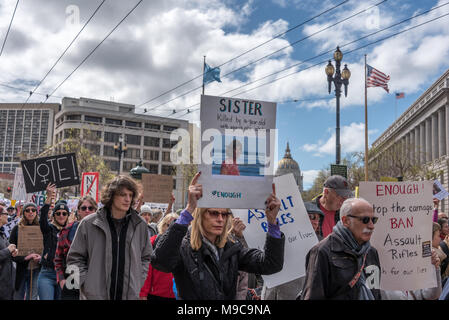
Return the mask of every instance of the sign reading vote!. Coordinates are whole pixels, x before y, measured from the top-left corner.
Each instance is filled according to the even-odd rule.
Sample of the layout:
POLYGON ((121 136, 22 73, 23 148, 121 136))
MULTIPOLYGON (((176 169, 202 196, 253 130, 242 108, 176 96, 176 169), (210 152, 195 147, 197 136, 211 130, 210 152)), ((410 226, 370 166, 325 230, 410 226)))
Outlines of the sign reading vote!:
POLYGON ((24 180, 27 193, 31 193, 39 191, 45 190, 49 183, 54 183, 57 188, 75 185, 80 183, 75 153, 45 157, 21 161, 24 180))

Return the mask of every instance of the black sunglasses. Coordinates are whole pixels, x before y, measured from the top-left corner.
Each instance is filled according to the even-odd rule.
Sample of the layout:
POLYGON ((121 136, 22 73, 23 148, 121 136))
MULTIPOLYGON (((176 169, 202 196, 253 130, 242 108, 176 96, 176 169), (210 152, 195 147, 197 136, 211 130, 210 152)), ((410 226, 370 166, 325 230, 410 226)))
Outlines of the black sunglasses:
POLYGON ((37 212, 37 210, 35 209, 25 209, 25 212, 37 212))
POLYGON ((314 214, 309 214, 309 219, 311 220, 315 220, 320 218, 316 215, 314 214))
POLYGON ((57 216, 60 216, 62 213, 63 216, 67 216, 69 214, 65 211, 62 212, 58 211, 59 212, 55 212, 56 217, 57 216))
POLYGON ((96 209, 92 206, 87 206, 89 207, 85 206, 81 206, 80 209, 80 210, 85 211, 88 209, 89 211, 93 211, 96 209))
POLYGON ((362 217, 350 215, 348 214, 347 216, 359 219, 363 224, 368 224, 370 220, 371 220, 373 224, 376 224, 377 220, 378 222, 378 217, 368 217, 366 216, 362 217))
POLYGON ((214 210, 213 211, 208 209, 207 212, 212 216, 216 218, 217 217, 220 215, 224 218, 225 218, 231 213, 229 212, 221 212, 214 210))

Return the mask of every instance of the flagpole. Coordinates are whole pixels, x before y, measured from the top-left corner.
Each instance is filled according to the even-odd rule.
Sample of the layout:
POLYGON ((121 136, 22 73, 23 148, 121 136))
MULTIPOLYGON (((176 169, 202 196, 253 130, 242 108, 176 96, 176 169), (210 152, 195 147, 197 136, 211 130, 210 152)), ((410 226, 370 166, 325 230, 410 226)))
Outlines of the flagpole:
POLYGON ((203 64, 203 76, 202 91, 202 95, 204 95, 205 91, 204 75, 205 69, 206 60, 206 56, 202 56, 204 57, 203 64))
MULTIPOLYGON (((397 99, 395 95, 395 117, 394 121, 396 121, 397 117, 397 99)), ((396 93, 395 94, 396 96, 396 93)))
POLYGON ((368 128, 367 99, 367 69, 366 64, 367 56, 365 53, 365 69, 364 67, 365 73, 365 121, 365 181, 368 181, 368 128))

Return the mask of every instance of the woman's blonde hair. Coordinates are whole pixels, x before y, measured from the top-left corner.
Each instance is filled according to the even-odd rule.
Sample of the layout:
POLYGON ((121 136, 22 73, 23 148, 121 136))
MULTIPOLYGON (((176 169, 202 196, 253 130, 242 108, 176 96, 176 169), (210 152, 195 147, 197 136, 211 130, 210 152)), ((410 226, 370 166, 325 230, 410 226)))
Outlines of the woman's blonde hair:
MULTIPOLYGON (((202 220, 204 215, 209 208, 196 208, 192 215, 194 219, 191 224, 191 234, 190 243, 193 250, 199 250, 202 245, 202 237, 204 234, 204 230, 202 224, 202 220)), ((218 236, 214 244, 216 246, 219 248, 223 248, 228 240, 228 238, 232 228, 232 219, 230 213, 227 218, 222 234, 218 236)), ((225 209, 229 212, 231 210, 225 209)))
POLYGON ((159 234, 162 234, 162 227, 169 221, 174 219, 175 220, 179 218, 179 215, 175 213, 170 213, 166 215, 160 220, 161 221, 157 224, 157 228, 159 232, 159 234))

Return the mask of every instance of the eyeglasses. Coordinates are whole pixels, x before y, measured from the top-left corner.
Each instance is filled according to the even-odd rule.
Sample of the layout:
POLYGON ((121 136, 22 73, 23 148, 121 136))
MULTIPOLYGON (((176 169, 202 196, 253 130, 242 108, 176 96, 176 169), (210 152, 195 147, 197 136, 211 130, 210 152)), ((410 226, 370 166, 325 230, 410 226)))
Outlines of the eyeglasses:
POLYGON ((11 211, 11 212, 15 210, 14 208, 10 208, 8 209, 7 210, 7 211, 11 211))
POLYGON ((54 213, 56 216, 60 216, 61 215, 66 216, 69 214, 65 211, 60 212, 62 211, 60 211, 58 211, 54 213))
POLYGON ((311 220, 315 220, 320 218, 316 215, 314 214, 309 214, 309 219, 311 220))
POLYGON ((370 217, 366 216, 362 217, 351 215, 348 214, 347 216, 359 219, 363 224, 368 224, 370 221, 371 220, 373 224, 376 224, 377 220, 378 222, 378 217, 370 217))
POLYGON ((34 213, 38 211, 37 210, 33 208, 29 209, 25 209, 25 212, 29 213, 30 212, 34 213))
POLYGON ((215 210, 209 210, 208 208, 207 212, 212 216, 215 218, 216 218, 220 215, 223 217, 221 218, 225 218, 231 213, 229 212, 222 212, 215 210))
POLYGON ((96 209, 92 206, 87 206, 89 207, 85 206, 81 206, 80 209, 80 210, 84 211, 89 210, 89 211, 93 211, 96 209))

